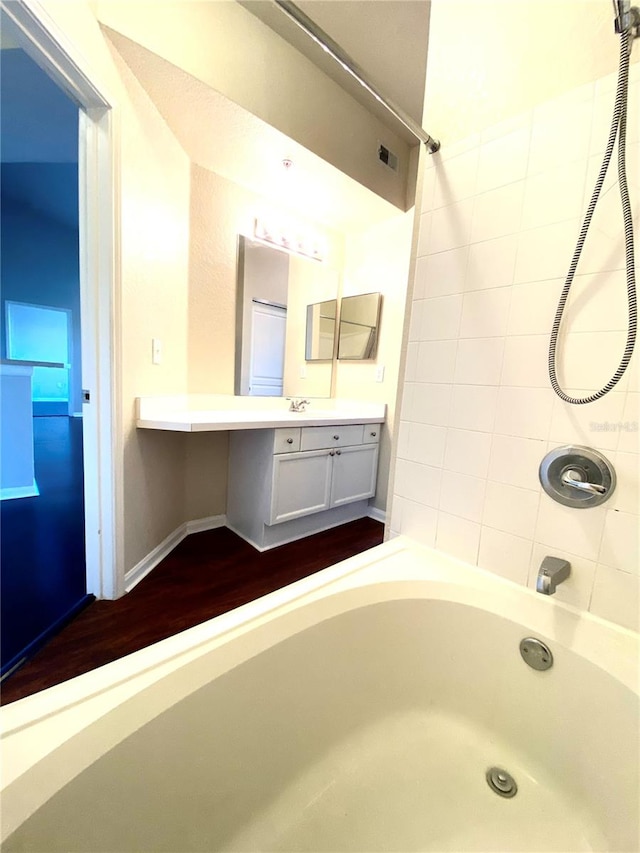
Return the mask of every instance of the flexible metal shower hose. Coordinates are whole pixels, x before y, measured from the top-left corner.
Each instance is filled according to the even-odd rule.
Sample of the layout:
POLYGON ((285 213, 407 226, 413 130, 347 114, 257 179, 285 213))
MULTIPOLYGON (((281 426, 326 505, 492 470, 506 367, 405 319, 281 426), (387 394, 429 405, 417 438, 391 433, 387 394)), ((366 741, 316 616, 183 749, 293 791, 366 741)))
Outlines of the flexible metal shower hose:
POLYGON ((622 32, 621 37, 621 51, 614 113, 604 158, 582 226, 558 305, 551 333, 548 360, 550 381, 553 389, 560 398, 571 404, 586 404, 599 399, 612 390, 624 374, 632 356, 635 344, 637 328, 637 305, 634 260, 634 246, 632 214, 627 182, 625 162, 626 158, 626 135, 627 101, 630 52, 630 32, 622 32), (618 136, 618 182, 623 212, 628 306, 628 329, 625 349, 620 364, 609 382, 600 390, 586 397, 578 398, 566 394, 560 386, 556 374, 556 349, 559 330, 564 310, 592 218, 606 176, 615 144, 618 136))

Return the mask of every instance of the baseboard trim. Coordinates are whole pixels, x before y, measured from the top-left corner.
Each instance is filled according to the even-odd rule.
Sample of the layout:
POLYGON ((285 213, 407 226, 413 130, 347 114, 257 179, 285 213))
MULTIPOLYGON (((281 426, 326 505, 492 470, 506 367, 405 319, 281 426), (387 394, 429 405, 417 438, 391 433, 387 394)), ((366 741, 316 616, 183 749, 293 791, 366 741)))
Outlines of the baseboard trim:
MULTIPOLYGON (((225 526, 257 550, 263 552, 313 534, 347 523, 343 520, 337 521, 312 532, 293 536, 275 544, 266 546, 260 546, 245 535, 241 533, 230 524, 225 515, 216 515, 190 521, 184 523, 170 534, 156 547, 125 574, 125 592, 129 592, 145 577, 188 535, 225 526)), ((368 507, 367 515, 375 520, 385 523, 386 519, 386 513, 374 507, 368 507)))
POLYGON ((330 522, 310 531, 293 534, 271 544, 260 545, 248 536, 237 529, 227 520, 225 526, 259 552, 262 553, 273 549, 332 529, 359 519, 341 519, 330 522))
POLYGON ((185 522, 170 534, 147 555, 125 574, 125 592, 129 592, 145 577, 188 535, 225 526, 226 522, 226 515, 216 515, 185 522))
MULTIPOLYGON (((256 550, 262 553, 263 552, 270 549, 269 547, 259 546, 256 542, 240 531, 233 525, 227 520, 225 525, 229 530, 242 539, 250 545, 256 550)), ((275 545, 270 547, 276 547, 275 545)))
POLYGON ((386 524, 386 512, 377 508, 373 506, 369 506, 367 515, 371 518, 384 524, 386 524))
POLYGON ((186 523, 187 535, 194 533, 202 532, 213 529, 226 526, 227 522, 226 515, 215 515, 193 520, 186 523))

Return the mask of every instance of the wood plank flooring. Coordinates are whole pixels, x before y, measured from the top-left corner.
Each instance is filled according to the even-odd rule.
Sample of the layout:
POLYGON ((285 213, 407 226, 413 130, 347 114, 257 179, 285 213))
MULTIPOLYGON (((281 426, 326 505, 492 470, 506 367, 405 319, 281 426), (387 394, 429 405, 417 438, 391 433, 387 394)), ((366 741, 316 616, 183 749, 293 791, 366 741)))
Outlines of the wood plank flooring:
POLYGON ((1 704, 7 704, 115 660, 232 609, 381 543, 383 538, 383 525, 369 518, 364 518, 277 548, 260 553, 225 527, 189 536, 128 594, 116 601, 97 601, 91 604, 45 647, 2 684, 1 704))

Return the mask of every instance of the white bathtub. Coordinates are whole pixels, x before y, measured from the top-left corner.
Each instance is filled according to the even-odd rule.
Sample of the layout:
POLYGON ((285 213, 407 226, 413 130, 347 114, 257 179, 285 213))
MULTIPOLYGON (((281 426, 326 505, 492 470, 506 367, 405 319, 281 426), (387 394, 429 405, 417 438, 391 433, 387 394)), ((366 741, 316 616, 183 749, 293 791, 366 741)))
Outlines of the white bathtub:
POLYGON ((638 635, 399 538, 260 600, 81 677, 5 707, 2 712, 3 851, 170 851, 295 850, 554 851, 640 849, 638 822, 638 635), (526 636, 537 636, 551 647, 556 664, 547 672, 534 671, 519 657, 519 641, 526 636), (506 800, 489 789, 484 772, 494 764, 509 770, 518 784, 517 796, 506 800))

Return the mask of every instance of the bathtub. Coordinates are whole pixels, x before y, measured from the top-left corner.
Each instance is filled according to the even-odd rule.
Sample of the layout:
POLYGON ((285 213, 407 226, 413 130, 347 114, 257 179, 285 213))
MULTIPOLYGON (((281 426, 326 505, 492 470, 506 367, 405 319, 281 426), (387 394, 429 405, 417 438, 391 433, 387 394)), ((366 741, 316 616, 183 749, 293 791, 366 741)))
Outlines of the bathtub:
POLYGON ((638 635, 406 540, 399 538, 144 650, 2 709, 3 851, 11 851, 295 851, 510 851, 639 850, 638 814, 638 635), (552 650, 555 665, 544 673, 526 666, 518 650, 521 638, 540 637, 552 650), (485 774, 492 765, 508 770, 519 786, 514 798, 501 797, 488 786, 485 774))

